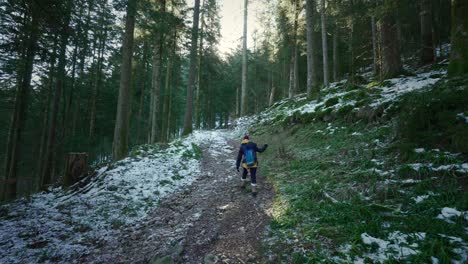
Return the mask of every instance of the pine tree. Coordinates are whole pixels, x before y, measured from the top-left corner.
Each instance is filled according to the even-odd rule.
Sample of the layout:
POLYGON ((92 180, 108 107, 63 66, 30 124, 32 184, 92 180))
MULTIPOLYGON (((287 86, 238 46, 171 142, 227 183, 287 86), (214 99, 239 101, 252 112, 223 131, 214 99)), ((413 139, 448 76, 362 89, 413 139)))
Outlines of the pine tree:
POLYGON ((190 63, 188 83, 187 91, 185 116, 184 123, 183 135, 187 135, 191 133, 193 129, 193 119, 192 121, 193 113, 193 97, 195 81, 195 75, 197 55, 198 26, 199 22, 200 4, 200 0, 195 0, 194 12, 193 19, 193 24, 191 38, 190 59, 190 63))
POLYGON ((121 160, 127 155, 128 149, 128 143, 131 102, 131 85, 132 59, 133 51, 134 33, 135 19, 138 0, 128 0, 125 23, 125 30, 122 51, 122 60, 120 84, 116 120, 114 132, 113 151, 113 160, 121 160))

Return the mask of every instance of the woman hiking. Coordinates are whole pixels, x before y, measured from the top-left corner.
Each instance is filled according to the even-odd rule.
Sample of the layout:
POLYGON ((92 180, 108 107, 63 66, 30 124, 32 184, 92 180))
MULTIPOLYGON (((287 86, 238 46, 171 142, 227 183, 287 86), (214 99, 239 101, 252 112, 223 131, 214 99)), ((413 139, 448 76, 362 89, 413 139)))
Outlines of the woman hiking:
POLYGON ((246 185, 248 169, 250 171, 251 179, 252 192, 253 196, 257 195, 256 173, 258 165, 258 162, 256 152, 264 152, 267 148, 269 144, 265 144, 262 148, 258 148, 256 143, 250 141, 248 135, 245 135, 241 143, 240 149, 238 153, 236 164, 236 168, 239 173, 239 168, 242 159, 242 163, 243 171, 241 181, 241 188, 244 189, 246 185))

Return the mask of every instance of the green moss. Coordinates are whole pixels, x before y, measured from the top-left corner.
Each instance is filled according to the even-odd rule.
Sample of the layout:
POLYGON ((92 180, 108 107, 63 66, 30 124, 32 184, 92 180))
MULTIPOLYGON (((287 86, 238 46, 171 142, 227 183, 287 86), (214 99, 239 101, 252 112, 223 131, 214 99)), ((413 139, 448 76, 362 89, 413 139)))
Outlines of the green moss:
POLYGON ((329 99, 325 102, 325 106, 328 107, 338 104, 339 100, 339 98, 338 97, 334 97, 329 99))

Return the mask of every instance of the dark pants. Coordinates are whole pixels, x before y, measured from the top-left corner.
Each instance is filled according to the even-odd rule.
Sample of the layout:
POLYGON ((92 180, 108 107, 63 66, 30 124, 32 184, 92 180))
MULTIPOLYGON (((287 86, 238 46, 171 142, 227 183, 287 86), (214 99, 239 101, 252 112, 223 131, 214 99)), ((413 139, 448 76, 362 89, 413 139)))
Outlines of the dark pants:
MULTIPOLYGON (((251 168, 249 169, 250 171, 251 179, 251 183, 254 187, 256 184, 256 172, 257 168, 251 168)), ((247 169, 243 168, 242 181, 246 180, 247 174, 248 173, 247 169)))

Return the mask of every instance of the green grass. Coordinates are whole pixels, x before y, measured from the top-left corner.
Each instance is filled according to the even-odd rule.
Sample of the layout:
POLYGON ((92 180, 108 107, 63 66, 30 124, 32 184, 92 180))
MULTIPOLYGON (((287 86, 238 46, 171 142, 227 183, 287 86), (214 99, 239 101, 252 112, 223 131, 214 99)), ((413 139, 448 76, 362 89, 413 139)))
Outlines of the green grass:
MULTIPOLYGON (((347 123, 345 118, 338 117, 332 124, 333 129, 327 128, 328 124, 313 119, 303 123, 285 124, 256 129, 259 133, 252 133, 255 140, 269 143, 270 147, 262 156, 261 171, 275 187, 276 193, 270 232, 265 247, 266 252, 275 255, 277 260, 289 263, 335 263, 337 257, 343 259, 364 256, 377 250, 376 245, 366 245, 362 243, 361 234, 365 233, 384 240, 394 231, 410 234, 423 232, 427 234, 425 240, 411 241, 418 244, 419 254, 409 256, 405 260, 416 263, 426 263, 431 261, 431 256, 436 257, 444 264, 457 257, 453 250, 462 246, 451 243, 439 234, 459 237, 468 242, 468 237, 464 229, 468 222, 462 217, 452 219, 455 223, 451 224, 436 218, 443 207, 451 207, 463 211, 468 210, 468 195, 466 191, 466 175, 453 171, 413 170, 404 163, 461 164, 467 157, 463 153, 457 156, 444 155, 443 151, 450 150, 441 146, 441 151, 414 152, 414 147, 423 147, 430 151, 434 145, 431 140, 414 143, 401 137, 402 125, 392 126, 377 123, 372 124, 362 121, 355 123, 347 123), (436 193, 417 205, 413 199, 429 192, 436 193), (352 245, 351 250, 345 254, 337 251, 342 245, 352 245), (388 175, 381 175, 374 170, 391 171, 388 175), (404 179, 416 179, 416 183, 403 183, 404 179), (384 162, 377 166, 371 159, 384 162), (361 132, 360 136, 353 136, 352 132, 361 132)), ((394 121, 406 116, 395 111, 394 121)), ((388 263, 398 263, 402 260, 389 258, 388 263)), ((448 125, 447 134, 454 132, 448 125)))

